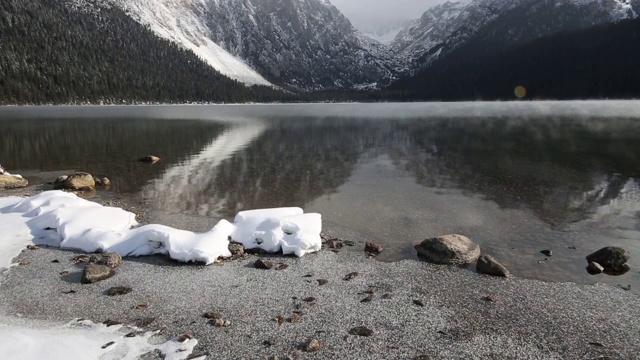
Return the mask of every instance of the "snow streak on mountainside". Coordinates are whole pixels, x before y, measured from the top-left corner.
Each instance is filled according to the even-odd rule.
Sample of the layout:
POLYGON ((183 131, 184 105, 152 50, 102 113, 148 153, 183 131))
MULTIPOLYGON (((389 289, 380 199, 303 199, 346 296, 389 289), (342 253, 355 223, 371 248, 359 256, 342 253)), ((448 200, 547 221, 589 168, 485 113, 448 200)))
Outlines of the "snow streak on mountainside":
POLYGON ((251 85, 272 85, 267 81, 260 74, 240 59, 232 55, 211 40, 210 31, 206 25, 204 15, 207 11, 206 1, 198 0, 101 0, 97 1, 85 0, 73 0, 75 7, 90 7, 94 4, 107 5, 114 5, 122 9, 136 21, 147 27, 160 37, 167 39, 187 49, 192 51, 208 64, 222 74, 232 79, 251 85))
POLYGON ((505 45, 528 41, 563 30, 569 30, 636 17, 637 10, 640 6, 640 0, 462 0, 438 5, 428 10, 395 38, 391 46, 400 56, 404 56, 423 65, 461 45, 474 36, 479 35, 488 41, 500 41, 505 45))
POLYGON ((211 30, 213 40, 231 53, 245 60, 271 81, 298 90, 373 88, 388 82, 401 70, 401 64, 387 47, 366 37, 357 31, 343 14, 326 0, 209 0, 208 5, 207 24, 211 30))

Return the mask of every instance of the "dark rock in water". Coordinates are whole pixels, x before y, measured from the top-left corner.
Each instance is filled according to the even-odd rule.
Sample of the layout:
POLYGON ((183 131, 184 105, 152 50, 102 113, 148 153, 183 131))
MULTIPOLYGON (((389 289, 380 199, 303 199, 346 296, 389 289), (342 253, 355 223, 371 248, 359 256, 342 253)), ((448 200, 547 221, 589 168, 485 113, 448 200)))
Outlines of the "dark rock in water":
POLYGON ((360 327, 355 327, 349 330, 349 333, 352 335, 368 337, 372 335, 373 335, 373 330, 370 329, 364 326, 358 326, 360 327))
POLYGON ((357 272, 353 272, 348 274, 342 280, 349 281, 358 276, 360 274, 357 272))
POLYGON ((605 267, 603 272, 607 275, 614 276, 618 276, 623 275, 630 271, 630 269, 629 265, 625 264, 619 266, 605 267))
POLYGON ((273 262, 267 260, 259 259, 255 261, 254 266, 259 269, 269 270, 269 269, 273 268, 273 262))
POLYGON ((545 255, 545 256, 549 256, 550 258, 552 255, 552 251, 550 250, 543 250, 539 252, 545 255))
POLYGON ((497 261, 490 255, 483 255, 478 258, 476 268, 479 273, 485 274, 493 276, 508 277, 510 273, 504 266, 497 261))
POLYGON ((21 177, 17 176, 0 174, 0 190, 5 190, 21 188, 28 186, 28 181, 21 177))
POLYGON ((122 262, 122 258, 119 254, 115 253, 103 253, 101 254, 92 255, 89 259, 89 263, 91 264, 104 265, 109 267, 113 269, 119 266, 122 262))
POLYGON ((381 245, 370 242, 366 242, 364 251, 368 254, 373 255, 377 255, 381 253, 383 249, 381 245))
POLYGON ((107 290, 107 295, 110 296, 114 296, 127 294, 131 292, 132 290, 133 289, 129 287, 120 286, 116 287, 113 287, 107 290))
POLYGON ((152 164, 157 162, 161 159, 159 157, 151 155, 148 155, 144 157, 138 159, 139 162, 151 163, 152 164))
POLYGON ((115 272, 108 266, 104 265, 92 264, 88 264, 85 268, 82 274, 81 283, 86 284, 98 282, 106 279, 111 277, 115 275, 115 272))
POLYGON ((328 283, 328 280, 324 279, 317 279, 317 281, 320 286, 324 285, 328 283))
POLYGON ((111 185, 111 182, 109 178, 105 177, 94 177, 94 181, 97 186, 101 186, 106 187, 111 185))
POLYGON ((78 172, 68 176, 61 184, 62 188, 70 190, 77 190, 85 188, 91 188, 91 189, 95 188, 95 181, 92 175, 87 173, 82 172, 78 172))
POLYGON ((626 264, 630 258, 630 253, 624 249, 619 247, 605 247, 591 254, 586 257, 587 261, 601 264, 605 269, 610 268, 614 269, 619 268, 626 264))
POLYGON ((455 265, 463 265, 475 262, 480 255, 480 247, 475 243, 463 235, 452 234, 424 240, 421 244, 415 246, 419 256, 427 261, 438 264, 455 265))
POLYGON ((323 345, 322 343, 315 339, 311 339, 301 345, 300 349, 306 352, 314 352, 318 351, 322 349, 323 345))
POLYGON ((598 263, 596 262, 590 262, 588 266, 587 267, 587 271, 591 274, 593 275, 602 273, 604 271, 604 267, 598 263))

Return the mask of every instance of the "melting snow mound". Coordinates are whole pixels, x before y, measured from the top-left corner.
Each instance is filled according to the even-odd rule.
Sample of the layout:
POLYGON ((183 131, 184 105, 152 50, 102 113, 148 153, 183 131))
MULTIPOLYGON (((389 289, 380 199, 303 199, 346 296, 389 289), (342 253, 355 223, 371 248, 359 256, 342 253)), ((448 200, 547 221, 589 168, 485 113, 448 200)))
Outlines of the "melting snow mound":
POLYGON ((302 208, 285 208, 244 211, 237 215, 234 223, 222 220, 208 232, 200 234, 161 225, 147 225, 138 227, 133 213, 114 207, 108 207, 80 198, 73 194, 60 191, 48 191, 28 198, 9 197, 0 199, 0 268, 9 266, 11 260, 29 243, 90 252, 115 252, 123 256, 140 256, 156 254, 165 254, 178 261, 212 263, 220 257, 230 257, 229 238, 242 244, 249 249, 260 248, 268 252, 280 252, 301 256, 321 249, 321 214, 304 214, 302 208))

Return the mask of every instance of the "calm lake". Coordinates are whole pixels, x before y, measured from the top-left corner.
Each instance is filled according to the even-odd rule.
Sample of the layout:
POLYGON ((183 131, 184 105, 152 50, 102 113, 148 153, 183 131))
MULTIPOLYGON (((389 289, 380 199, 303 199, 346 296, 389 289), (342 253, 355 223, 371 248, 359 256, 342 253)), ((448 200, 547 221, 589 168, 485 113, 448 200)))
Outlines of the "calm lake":
POLYGON ((232 218, 239 210, 296 205, 323 215, 324 228, 334 236, 357 241, 372 240, 386 247, 380 260, 416 259, 414 245, 427 237, 460 232, 481 244, 483 251, 494 256, 518 276, 552 281, 603 282, 640 289, 640 102, 557 102, 300 105, 80 107, 0 108, 0 163, 11 172, 21 173, 34 184, 55 180, 55 176, 75 170, 108 176, 112 181, 109 193, 135 199, 163 219, 199 219, 195 230, 204 230, 222 218, 232 218), (587 274, 585 256, 606 245, 622 246, 632 253, 631 272, 617 277, 587 274), (163 159, 152 166, 134 160, 150 153, 163 159), (554 253, 548 258, 539 252, 546 248, 554 253))

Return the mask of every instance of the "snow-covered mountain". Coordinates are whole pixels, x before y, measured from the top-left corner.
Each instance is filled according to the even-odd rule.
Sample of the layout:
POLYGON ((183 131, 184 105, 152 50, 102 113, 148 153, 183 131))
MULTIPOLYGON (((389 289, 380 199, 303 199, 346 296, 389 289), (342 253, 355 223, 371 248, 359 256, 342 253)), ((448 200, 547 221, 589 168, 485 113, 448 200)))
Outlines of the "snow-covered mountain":
POLYGON ((209 0, 207 13, 203 15, 211 32, 211 39, 234 55, 249 63, 270 81, 287 87, 302 90, 346 89, 375 87, 379 84, 388 83, 400 69, 400 64, 389 49, 376 41, 367 38, 354 28, 348 19, 327 0, 209 0))
POLYGON ((374 24, 366 25, 364 24, 360 25, 354 24, 364 35, 383 44, 388 45, 395 39, 397 35, 411 24, 412 20, 408 19, 398 19, 393 21, 389 21, 382 24, 374 24))
POLYGON ((635 18, 640 10, 640 0, 461 0, 448 2, 431 8, 397 35, 391 45, 395 52, 422 66, 434 59, 454 49, 471 39, 485 41, 501 42, 505 45, 528 41, 560 31, 576 29, 604 23, 617 21, 628 18, 635 18))
POLYGON ((271 84, 304 91, 333 89, 344 90, 374 88, 390 82, 403 68, 389 48, 363 35, 327 0, 69 0, 77 7, 116 6, 158 35, 192 51, 222 74, 247 84, 271 84))

